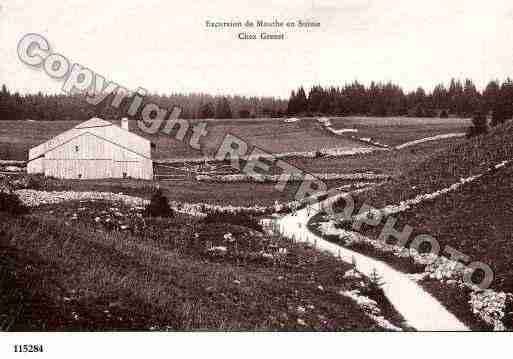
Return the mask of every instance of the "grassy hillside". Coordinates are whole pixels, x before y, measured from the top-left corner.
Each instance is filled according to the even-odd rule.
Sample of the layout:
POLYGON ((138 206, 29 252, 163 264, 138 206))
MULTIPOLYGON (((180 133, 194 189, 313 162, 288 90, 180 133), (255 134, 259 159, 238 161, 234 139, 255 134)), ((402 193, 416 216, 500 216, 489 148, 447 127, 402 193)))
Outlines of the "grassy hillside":
MULTIPOLYGON (((395 204, 423 193, 430 193, 449 186, 464 178, 488 172, 473 182, 465 184, 455 191, 440 196, 433 200, 425 201, 408 210, 394 215, 398 220, 395 228, 402 228, 407 224, 414 227, 414 234, 426 233, 436 237, 442 247, 449 245, 470 256, 472 261, 485 262, 494 269, 496 278, 491 287, 513 293, 513 273, 511 266, 513 255, 513 244, 511 240, 513 209, 510 203, 513 187, 510 180, 513 170, 510 164, 487 172, 490 168, 499 163, 513 158, 513 124, 510 123, 492 130, 489 134, 452 145, 445 151, 440 152, 414 167, 408 172, 385 184, 356 197, 357 210, 364 202, 376 208, 381 208, 389 204, 395 204)), ((383 226, 374 227, 364 226, 363 233, 376 239, 383 226)))
POLYGON ((360 138, 371 138, 375 141, 390 146, 396 146, 406 142, 410 141, 442 134, 464 132, 471 124, 470 119, 451 118, 447 119, 435 118, 384 117, 386 118, 374 117, 344 117, 331 120, 333 129, 355 129, 359 132, 343 134, 348 138, 352 136, 360 138))
POLYGON ((442 188, 447 187, 463 178, 483 173, 491 167, 505 160, 513 159, 513 124, 509 123, 493 129, 489 134, 465 140, 457 140, 442 151, 436 152, 426 160, 419 163, 412 163, 410 169, 385 185, 367 193, 360 197, 377 208, 411 198, 419 194, 432 192, 442 188))
MULTIPOLYGON (((149 139, 157 145, 157 150, 154 154, 154 159, 187 158, 196 158, 215 153, 226 134, 235 135, 272 153, 313 151, 323 148, 345 147, 352 148, 366 145, 350 137, 371 137, 382 144, 395 145, 430 136, 454 132, 463 132, 469 125, 469 120, 455 119, 379 118, 363 118, 347 117, 331 119, 334 129, 347 128, 356 128, 360 132, 336 136, 325 129, 314 119, 306 119, 293 123, 286 123, 281 119, 252 119, 214 120, 206 121, 208 134, 202 138, 202 152, 193 149, 185 143, 174 138, 176 131, 172 132, 172 136, 162 135, 148 135, 139 130, 135 121, 130 122, 130 130, 149 139)), ((0 159, 25 160, 29 149, 77 125, 76 121, 0 121, 0 159)), ((192 120, 191 125, 204 121, 192 120)))
POLYGON ((448 139, 423 143, 414 146, 392 151, 377 151, 370 153, 339 157, 324 157, 312 159, 308 158, 293 158, 287 159, 287 162, 307 172, 312 173, 335 172, 344 173, 365 172, 367 171, 395 176, 408 172, 412 167, 426 160, 436 153, 444 151, 453 144, 465 141, 466 140, 458 138, 448 139))
POLYGON ((407 224, 415 228, 414 234, 428 233, 436 238, 442 247, 449 245, 469 256, 474 261, 481 261, 491 266, 495 274, 495 279, 491 287, 513 293, 513 241, 511 235, 513 231, 513 207, 510 202, 513 195, 513 185, 511 181, 513 169, 510 165, 494 173, 488 174, 473 182, 465 185, 458 191, 449 193, 433 201, 428 202, 394 216, 398 219, 397 228, 401 228, 407 224))
MULTIPOLYGON (((363 146, 350 139, 337 137, 321 128, 315 120, 307 120, 294 123, 286 123, 281 119, 262 119, 244 120, 234 119, 232 120, 217 120, 207 121, 207 135, 201 138, 202 151, 191 148, 188 143, 192 132, 192 126, 202 121, 196 120, 190 121, 191 127, 186 138, 182 141, 175 139, 176 129, 170 135, 162 134, 150 135, 143 132, 138 128, 135 121, 130 122, 131 131, 149 139, 158 146, 153 156, 154 159, 190 158, 196 158, 214 154, 227 134, 232 134, 271 153, 313 151, 323 148, 344 147, 354 148, 363 146)), ((37 121, 33 122, 19 121, 0 121, 0 159, 26 160, 29 148, 44 142, 57 135, 79 124, 73 121, 37 121)))
MULTIPOLYGON (((340 290, 349 290, 358 287, 360 281, 343 277, 349 266, 328 255, 321 254, 311 248, 278 238, 274 238, 244 227, 220 223, 210 223, 180 215, 171 219, 142 220, 132 209, 108 202, 73 202, 56 206, 43 206, 26 217, 17 218, 2 214, 0 228, 0 330, 265 330, 375 330, 379 329, 355 302, 338 294, 340 290), (128 230, 119 230, 118 220, 128 224, 128 230)), ((397 326, 403 321, 383 297, 376 297, 387 317, 397 326)))

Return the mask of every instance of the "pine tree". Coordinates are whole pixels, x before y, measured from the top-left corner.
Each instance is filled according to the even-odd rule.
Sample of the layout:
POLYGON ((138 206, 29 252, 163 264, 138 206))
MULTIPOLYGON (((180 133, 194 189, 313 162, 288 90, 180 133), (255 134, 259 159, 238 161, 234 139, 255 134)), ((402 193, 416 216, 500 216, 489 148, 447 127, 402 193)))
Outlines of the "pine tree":
POLYGON ((290 98, 288 102, 287 110, 287 114, 290 116, 297 114, 297 97, 294 90, 293 92, 292 90, 290 98))
POLYGON ((386 284, 375 268, 374 268, 370 275, 368 279, 368 284, 367 288, 370 294, 371 293, 372 294, 382 292, 382 287, 386 284))
POLYGON ((462 115, 463 111, 462 105, 463 91, 463 87, 460 80, 451 79, 451 83, 449 88, 450 108, 450 112, 458 115, 462 115))
POLYGON ((487 119, 486 115, 481 111, 476 111, 473 116, 472 121, 473 126, 469 128, 467 133, 467 137, 471 137, 486 133, 488 132, 488 128, 487 119))
POLYGON ((200 107, 199 110, 199 115, 198 113, 199 118, 205 119, 214 118, 215 116, 215 111, 214 107, 211 102, 208 102, 200 107))
POLYGON ((491 81, 486 87, 484 91, 483 92, 483 100, 486 110, 486 112, 496 109, 497 105, 499 104, 501 89, 498 81, 491 81))
POLYGON ((352 255, 351 262, 351 269, 355 271, 357 271, 357 262, 355 257, 353 256, 352 255))
POLYGON ((0 95, 0 120, 4 120, 11 119, 10 102, 10 94, 5 84, 3 84, 1 88, 0 95))
POLYGON ((232 113, 229 101, 226 97, 220 98, 217 102, 215 110, 215 118, 218 119, 231 119, 232 117, 232 113))
POLYGON ((432 95, 432 99, 433 105, 436 109, 440 109, 445 110, 449 108, 449 94, 444 85, 442 84, 438 84, 434 89, 432 95))
POLYGON ((311 89, 308 96, 308 111, 311 113, 323 112, 321 110, 321 103, 327 96, 321 86, 315 86, 311 88, 311 89))
POLYGON ((304 114, 308 109, 308 100, 304 89, 301 85, 297 93, 297 113, 300 114, 304 114))
POLYGON ((144 217, 173 217, 174 213, 172 209, 169 205, 168 199, 159 188, 151 198, 150 203, 146 207, 144 211, 144 217))

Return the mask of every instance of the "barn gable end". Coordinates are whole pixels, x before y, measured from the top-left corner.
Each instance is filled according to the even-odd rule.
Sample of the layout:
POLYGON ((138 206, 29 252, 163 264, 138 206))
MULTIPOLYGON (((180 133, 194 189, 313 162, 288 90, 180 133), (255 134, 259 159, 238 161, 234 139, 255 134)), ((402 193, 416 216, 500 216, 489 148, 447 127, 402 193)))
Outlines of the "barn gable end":
POLYGON ((75 127, 32 149, 29 153, 29 162, 27 169, 29 173, 43 173, 47 176, 51 176, 59 178, 77 178, 86 179, 109 178, 120 178, 127 177, 143 179, 153 179, 153 167, 151 157, 151 145, 150 141, 101 119, 94 118, 75 127))

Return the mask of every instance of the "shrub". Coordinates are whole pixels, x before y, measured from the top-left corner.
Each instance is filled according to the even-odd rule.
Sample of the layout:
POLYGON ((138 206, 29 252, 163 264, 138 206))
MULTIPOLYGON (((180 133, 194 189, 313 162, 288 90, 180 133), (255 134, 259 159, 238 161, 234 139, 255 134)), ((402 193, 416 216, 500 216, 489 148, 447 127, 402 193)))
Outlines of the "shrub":
POLYGON ((424 110, 424 117, 432 118, 436 117, 436 112, 432 108, 428 108, 424 110))
POLYGON ((323 157, 323 153, 319 150, 316 150, 314 154, 314 158, 317 158, 315 159, 323 157))
POLYGON ((24 205, 16 194, 12 193, 0 192, 0 212, 5 212, 14 215, 21 215, 25 214, 29 212, 28 208, 24 205))
POLYGON ((21 294, 16 287, 16 279, 14 271, 8 266, 0 266, 0 307, 2 307, 2 311, 0 314, 0 332, 4 332, 9 331, 20 315, 21 313, 22 299, 21 294))
POLYGON ((384 293, 383 292, 382 288, 385 283, 382 278, 378 273, 376 269, 373 269, 372 273, 370 275, 366 281, 366 289, 364 294, 371 296, 372 296, 384 293))
POLYGON ((351 259, 351 269, 355 271, 359 270, 357 268, 357 262, 355 256, 352 256, 351 259))
POLYGON ((443 110, 440 112, 440 116, 439 117, 443 119, 445 119, 449 118, 449 114, 447 110, 443 110))
POLYGON ((174 217, 174 212, 170 206, 167 197, 163 195, 162 191, 158 188, 151 198, 150 203, 146 207, 143 214, 146 217, 174 217))
POLYGON ((473 126, 468 129, 467 133, 467 137, 471 137, 483 134, 488 132, 488 129, 487 118, 482 111, 477 111, 474 115, 472 119, 473 126))
POLYGON ((204 223, 224 223, 237 225, 242 226, 260 231, 264 230, 263 229, 259 221, 255 218, 245 213, 241 212, 230 213, 214 211, 207 214, 207 216, 203 219, 204 223))
POLYGON ((28 175, 27 177, 27 181, 26 188, 34 189, 37 190, 41 190, 46 189, 46 182, 44 176, 40 175, 28 175))
POLYGON ((239 117, 242 118, 250 118, 250 112, 247 110, 240 110, 239 113, 239 117))
POLYGON ((414 109, 414 117, 425 117, 425 111, 423 107, 419 105, 414 109))
POLYGON ((506 110, 505 110, 504 106, 498 105, 497 104, 492 111, 492 117, 491 126, 498 126, 496 125, 502 124, 508 119, 508 115, 506 110))
POLYGON ((504 309, 505 314, 504 318, 502 320, 504 324, 507 328, 513 328, 513 299, 511 296, 507 298, 505 310, 504 309))

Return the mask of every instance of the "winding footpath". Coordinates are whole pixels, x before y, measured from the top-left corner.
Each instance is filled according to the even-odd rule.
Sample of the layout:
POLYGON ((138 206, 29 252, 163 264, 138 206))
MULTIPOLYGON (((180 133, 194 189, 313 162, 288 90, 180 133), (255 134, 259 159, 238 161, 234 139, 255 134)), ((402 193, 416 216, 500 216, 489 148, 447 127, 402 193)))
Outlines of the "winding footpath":
POLYGON ((344 262, 351 263, 354 256, 359 271, 367 276, 375 269, 385 282, 383 289, 386 296, 394 307, 403 317, 408 325, 420 331, 465 331, 470 330, 434 298, 405 274, 398 271, 383 262, 379 261, 325 240, 308 230, 308 221, 328 202, 336 199, 329 199, 278 219, 274 222, 283 236, 315 245, 318 250, 326 251, 341 258, 344 262))

